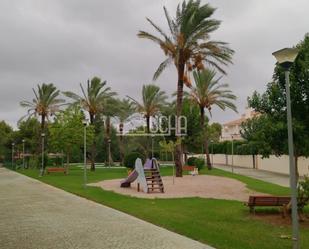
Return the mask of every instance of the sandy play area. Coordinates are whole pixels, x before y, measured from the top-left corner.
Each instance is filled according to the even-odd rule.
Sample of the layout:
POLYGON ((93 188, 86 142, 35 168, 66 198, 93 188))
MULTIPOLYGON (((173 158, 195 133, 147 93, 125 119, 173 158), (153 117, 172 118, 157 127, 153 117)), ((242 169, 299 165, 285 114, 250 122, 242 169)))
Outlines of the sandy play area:
POLYGON ((137 192, 137 186, 136 182, 132 183, 130 188, 120 188, 120 182, 122 179, 107 180, 96 183, 89 184, 89 185, 102 187, 103 189, 126 195, 143 198, 169 198, 192 197, 197 197, 221 199, 247 201, 250 194, 251 195, 262 195, 264 194, 247 189, 244 183, 234 179, 222 177, 205 175, 191 176, 186 175, 181 178, 175 178, 175 182, 173 185, 173 176, 168 176, 162 177, 164 185, 165 193, 151 193, 137 192))

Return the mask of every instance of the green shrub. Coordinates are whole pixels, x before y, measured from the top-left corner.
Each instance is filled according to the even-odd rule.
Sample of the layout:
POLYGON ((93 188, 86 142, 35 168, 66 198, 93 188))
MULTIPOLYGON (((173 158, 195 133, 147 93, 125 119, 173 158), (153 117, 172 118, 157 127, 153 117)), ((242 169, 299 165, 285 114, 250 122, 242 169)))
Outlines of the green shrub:
POLYGON ((309 204, 309 177, 307 176, 305 176, 304 180, 300 181, 298 187, 298 209, 301 211, 303 211, 304 207, 309 204))
POLYGON ((32 168, 39 168, 40 166, 40 161, 38 157, 39 156, 32 156, 29 160, 29 167, 32 168))
POLYGON ((205 164, 205 160, 202 158, 195 158, 194 163, 196 164, 194 166, 198 168, 198 170, 200 170, 204 168, 205 164))
POLYGON ((195 157, 191 157, 187 159, 187 165, 190 166, 195 166, 195 162, 196 158, 195 157))
POLYGON ((138 158, 142 159, 142 162, 144 158, 143 158, 142 154, 141 154, 137 152, 132 152, 130 153, 126 155, 125 154, 124 161, 124 166, 128 168, 134 169, 136 159, 138 158))

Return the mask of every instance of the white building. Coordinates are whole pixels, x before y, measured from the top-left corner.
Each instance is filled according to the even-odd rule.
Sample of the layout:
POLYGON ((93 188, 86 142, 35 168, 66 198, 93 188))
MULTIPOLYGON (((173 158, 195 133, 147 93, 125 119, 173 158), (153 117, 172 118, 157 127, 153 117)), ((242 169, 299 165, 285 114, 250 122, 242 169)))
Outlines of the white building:
POLYGON ((258 115, 258 113, 257 113, 250 108, 246 108, 245 113, 241 115, 242 116, 238 119, 230 121, 222 125, 222 129, 220 141, 243 140, 240 134, 241 128, 241 124, 248 119, 250 119, 258 115))

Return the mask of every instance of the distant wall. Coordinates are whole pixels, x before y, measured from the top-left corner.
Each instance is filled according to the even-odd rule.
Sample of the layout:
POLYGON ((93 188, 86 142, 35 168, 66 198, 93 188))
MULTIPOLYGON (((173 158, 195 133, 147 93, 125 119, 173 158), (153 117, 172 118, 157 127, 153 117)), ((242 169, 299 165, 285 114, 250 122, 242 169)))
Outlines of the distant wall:
MULTIPOLYGON (((247 168, 254 168, 254 163, 256 168, 262 170, 279 173, 284 174, 289 174, 289 156, 285 155, 278 157, 272 155, 268 158, 263 158, 259 155, 255 157, 253 161, 253 156, 249 155, 235 155, 215 154, 210 156, 211 160, 215 164, 228 165, 232 165, 247 168)), ((298 160, 298 168, 300 176, 309 175, 309 158, 300 157, 298 160)), ((201 154, 197 154, 193 157, 205 157, 205 155, 201 154)))

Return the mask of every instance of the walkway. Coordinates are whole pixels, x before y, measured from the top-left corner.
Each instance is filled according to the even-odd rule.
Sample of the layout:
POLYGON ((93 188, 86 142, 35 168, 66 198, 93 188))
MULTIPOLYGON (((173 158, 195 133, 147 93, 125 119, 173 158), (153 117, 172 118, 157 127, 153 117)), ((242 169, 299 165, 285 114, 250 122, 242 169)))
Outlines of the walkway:
POLYGON ((28 249, 84 249, 88 248, 95 249, 103 248, 118 249, 116 248, 136 249, 140 248, 175 249, 187 248, 194 249, 208 249, 212 248, 198 242, 143 221, 118 211, 74 195, 19 174, 0 167, 0 247, 7 249, 15 249, 19 248, 28 249))
MULTIPOLYGON (((287 175, 264 171, 253 169, 238 167, 234 166, 234 173, 247 176, 264 181, 287 187, 289 187, 289 176, 287 175)), ((216 165, 213 167, 227 171, 232 172, 232 170, 231 166, 221 165, 216 165)))

